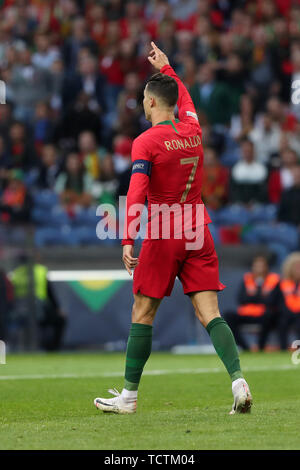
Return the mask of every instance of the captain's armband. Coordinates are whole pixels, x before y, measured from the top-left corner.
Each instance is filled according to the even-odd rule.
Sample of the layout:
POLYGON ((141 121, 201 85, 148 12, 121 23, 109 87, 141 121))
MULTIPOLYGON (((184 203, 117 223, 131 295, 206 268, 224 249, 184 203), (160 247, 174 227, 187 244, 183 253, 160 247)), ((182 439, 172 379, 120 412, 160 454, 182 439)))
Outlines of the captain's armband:
POLYGON ((142 159, 138 159, 133 162, 132 170, 132 174, 136 173, 140 173, 145 174, 150 177, 152 164, 150 161, 142 159))

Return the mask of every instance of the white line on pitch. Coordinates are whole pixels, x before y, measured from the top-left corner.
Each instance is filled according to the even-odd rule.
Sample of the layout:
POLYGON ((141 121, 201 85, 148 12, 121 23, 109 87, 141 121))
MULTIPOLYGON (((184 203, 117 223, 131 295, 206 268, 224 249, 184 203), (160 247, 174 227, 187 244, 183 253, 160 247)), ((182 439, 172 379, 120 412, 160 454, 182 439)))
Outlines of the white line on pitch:
MULTIPOLYGON (((95 378, 118 377, 123 377, 124 373, 123 371, 121 372, 93 373, 79 374, 72 373, 52 374, 39 374, 17 375, 12 375, 0 376, 0 380, 24 380, 47 379, 68 379, 95 378)), ((220 373, 225 372, 225 368, 206 368, 190 369, 176 369, 154 370, 144 370, 143 375, 155 376, 160 375, 192 374, 213 373, 220 373)), ((272 371, 289 370, 295 370, 298 366, 290 364, 284 364, 286 365, 253 367, 243 367, 243 371, 250 372, 272 371)))

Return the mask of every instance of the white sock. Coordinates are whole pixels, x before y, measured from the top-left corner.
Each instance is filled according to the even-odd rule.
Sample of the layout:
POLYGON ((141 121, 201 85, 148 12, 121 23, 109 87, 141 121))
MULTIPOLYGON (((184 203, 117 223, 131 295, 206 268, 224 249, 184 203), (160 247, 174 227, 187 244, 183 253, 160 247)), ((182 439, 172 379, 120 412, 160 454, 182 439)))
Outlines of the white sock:
POLYGON ((136 401, 137 400, 137 396, 138 392, 137 390, 133 391, 130 391, 124 388, 123 389, 121 395, 123 400, 127 403, 132 403, 136 401))

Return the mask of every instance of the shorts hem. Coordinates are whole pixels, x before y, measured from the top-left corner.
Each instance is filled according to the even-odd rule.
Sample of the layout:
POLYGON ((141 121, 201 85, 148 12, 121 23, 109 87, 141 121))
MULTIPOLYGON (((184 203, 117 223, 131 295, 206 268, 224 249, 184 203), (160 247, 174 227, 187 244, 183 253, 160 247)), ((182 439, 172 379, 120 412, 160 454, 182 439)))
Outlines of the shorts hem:
POLYGON ((147 292, 143 289, 139 288, 135 288, 134 287, 133 292, 134 295, 140 293, 142 295, 152 298, 158 299, 162 299, 166 296, 170 296, 172 294, 170 293, 165 294, 161 295, 157 295, 155 292, 155 295, 148 292, 150 291, 147 291, 147 292))
POLYGON ((184 295, 186 295, 198 292, 213 291, 219 292, 224 290, 226 287, 226 285, 220 283, 218 286, 207 286, 199 288, 187 289, 183 289, 184 293, 184 295))

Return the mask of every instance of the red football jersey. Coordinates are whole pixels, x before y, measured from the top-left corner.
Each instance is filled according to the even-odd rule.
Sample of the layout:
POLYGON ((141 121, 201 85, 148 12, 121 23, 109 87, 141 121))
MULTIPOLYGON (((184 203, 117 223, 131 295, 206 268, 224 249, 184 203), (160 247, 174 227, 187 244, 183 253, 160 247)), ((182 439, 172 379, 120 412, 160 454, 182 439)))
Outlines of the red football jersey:
MULTIPOLYGON (((197 224, 207 224, 211 221, 203 205, 201 195, 203 163, 202 133, 192 100, 187 90, 171 66, 167 65, 159 71, 174 78, 178 85, 178 118, 173 121, 165 121, 157 124, 143 133, 134 140, 132 148, 132 175, 127 196, 124 238, 122 244, 134 244, 134 237, 132 226, 137 227, 138 218, 136 212, 129 209, 135 204, 144 204, 147 196, 148 202, 148 238, 162 238, 161 217, 158 209, 158 205, 176 206, 182 208, 182 224, 183 220, 184 207, 186 207, 189 220, 190 229, 194 230, 197 224), (196 216, 196 208, 199 204, 204 210, 204 216, 200 221, 196 216), (159 229, 151 228, 160 216, 159 229)), ((175 214, 171 213, 171 225, 170 236, 174 236, 176 230, 172 229, 175 214)))

